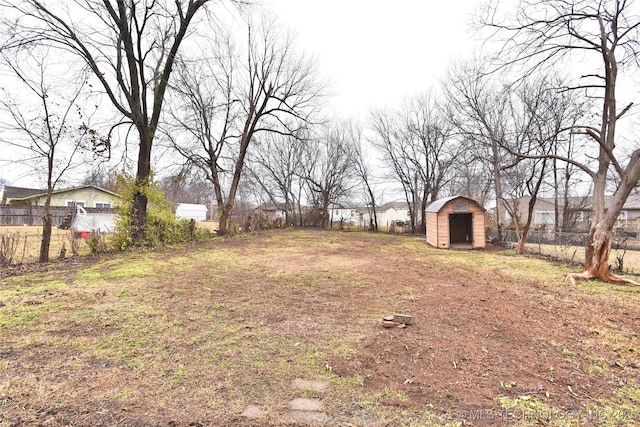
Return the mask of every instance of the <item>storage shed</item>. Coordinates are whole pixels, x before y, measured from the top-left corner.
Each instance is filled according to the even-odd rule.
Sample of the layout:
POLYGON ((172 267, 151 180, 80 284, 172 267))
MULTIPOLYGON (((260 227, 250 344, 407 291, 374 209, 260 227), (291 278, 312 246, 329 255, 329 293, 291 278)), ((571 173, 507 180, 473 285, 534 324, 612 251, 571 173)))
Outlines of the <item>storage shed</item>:
POLYGON ((193 204, 179 203, 176 207, 176 217, 182 219, 192 219, 197 222, 205 221, 207 216, 207 208, 205 205, 197 204, 193 204))
POLYGON ((486 239, 486 211, 482 205, 470 198, 463 196, 454 196, 432 202, 426 209, 425 213, 426 219, 426 240, 428 244, 438 248, 465 248, 472 249, 485 247, 486 239))

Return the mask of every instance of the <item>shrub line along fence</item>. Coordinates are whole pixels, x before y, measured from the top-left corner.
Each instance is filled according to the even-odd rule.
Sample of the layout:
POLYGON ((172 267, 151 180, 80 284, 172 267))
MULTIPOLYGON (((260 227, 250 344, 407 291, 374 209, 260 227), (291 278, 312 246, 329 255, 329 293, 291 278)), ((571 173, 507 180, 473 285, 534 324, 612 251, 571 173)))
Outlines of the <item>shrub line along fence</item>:
MULTIPOLYGON (((536 230, 529 231, 525 245, 526 252, 531 254, 547 256, 560 261, 583 263, 586 249, 589 241, 589 234, 572 232, 549 230, 536 230)), ((614 235, 610 260, 611 268, 616 271, 631 274, 640 274, 640 239, 626 235, 614 235)), ((513 230, 503 230, 504 238, 503 243, 510 248, 515 248, 518 243, 517 233, 513 230)), ((488 227, 487 236, 494 241, 498 239, 498 228, 488 227)))

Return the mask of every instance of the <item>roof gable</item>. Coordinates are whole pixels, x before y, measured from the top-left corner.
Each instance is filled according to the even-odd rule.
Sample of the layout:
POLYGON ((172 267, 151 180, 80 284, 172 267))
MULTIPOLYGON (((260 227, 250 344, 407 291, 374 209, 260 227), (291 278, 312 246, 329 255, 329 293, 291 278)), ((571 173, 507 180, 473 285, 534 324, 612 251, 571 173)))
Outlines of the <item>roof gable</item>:
MULTIPOLYGON (((46 196, 47 194, 46 190, 40 189, 35 189, 16 187, 5 187, 5 193, 3 197, 3 201, 14 200, 27 200, 46 196)), ((90 188, 100 192, 106 193, 115 197, 122 198, 119 194, 94 185, 81 185, 83 186, 71 187, 66 189, 54 190, 51 194, 57 195, 80 190, 90 188)))
POLYGON ((40 194, 46 190, 21 187, 5 186, 4 189, 4 198, 6 199, 23 198, 32 196, 40 194))
POLYGON ((482 205, 473 199, 465 196, 457 195, 458 196, 453 196, 437 200, 433 202, 426 208, 425 212, 433 212, 437 213, 448 203, 456 199, 464 199, 475 204, 481 208, 481 209, 486 210, 482 205))

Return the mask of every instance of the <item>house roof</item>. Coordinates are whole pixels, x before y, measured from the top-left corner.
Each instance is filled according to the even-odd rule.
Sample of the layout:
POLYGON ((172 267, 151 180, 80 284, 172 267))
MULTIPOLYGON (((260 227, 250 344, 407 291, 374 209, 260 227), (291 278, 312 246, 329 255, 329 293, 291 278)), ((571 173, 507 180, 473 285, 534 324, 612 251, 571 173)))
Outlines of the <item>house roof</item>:
POLYGON ((35 195, 40 194, 45 190, 20 187, 8 186, 4 186, 4 192, 3 199, 16 199, 26 198, 35 195))
POLYGON ((408 210, 409 208, 408 203, 405 201, 393 201, 384 204, 376 208, 378 209, 376 210, 383 211, 393 208, 392 209, 398 210, 401 209, 408 210))
MULTIPOLYGON (((573 209, 587 211, 592 209, 593 196, 586 196, 584 197, 568 197, 569 204, 573 209)), ((630 194, 623 205, 623 210, 629 210, 640 209, 640 195, 636 194, 630 194)), ((555 198, 538 197, 536 200, 537 203, 555 204, 555 198)), ((609 208, 614 197, 608 194, 605 198, 605 208, 609 208)), ((558 202, 559 207, 564 206, 564 199, 559 197, 558 202)), ((531 196, 526 196, 515 200, 528 200, 531 196)), ((512 203, 512 200, 508 201, 512 203)))
POLYGON ((438 212, 449 202, 456 199, 460 198, 465 199, 474 203, 475 203, 483 209, 485 208, 481 204, 474 200, 465 196, 457 195, 437 200, 428 205, 425 211, 428 212, 438 212))
MULTIPOLYGON (((12 200, 27 200, 46 196, 46 190, 15 187, 6 186, 3 201, 12 200)), ((98 191, 104 192, 116 197, 122 197, 118 194, 94 185, 85 185, 81 186, 73 187, 65 189, 54 190, 52 194, 61 194, 67 192, 75 191, 87 188, 92 188, 98 191)))

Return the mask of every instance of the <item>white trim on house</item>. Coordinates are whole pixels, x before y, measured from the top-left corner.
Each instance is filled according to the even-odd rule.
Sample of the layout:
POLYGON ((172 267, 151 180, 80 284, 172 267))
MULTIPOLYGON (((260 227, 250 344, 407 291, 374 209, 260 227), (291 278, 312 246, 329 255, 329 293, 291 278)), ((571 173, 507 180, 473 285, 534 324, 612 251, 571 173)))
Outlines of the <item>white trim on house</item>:
POLYGON ((535 215, 534 220, 535 218, 535 224, 540 225, 555 225, 555 212, 553 211, 534 211, 535 215))
POLYGON ((76 206, 87 207, 86 205, 86 201, 78 200, 65 200, 66 206, 69 207, 75 204, 76 206))

